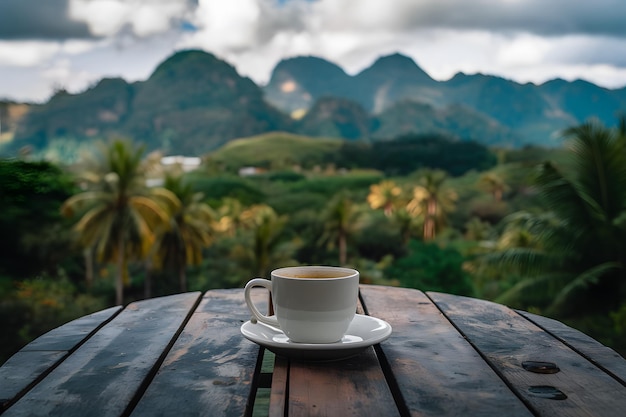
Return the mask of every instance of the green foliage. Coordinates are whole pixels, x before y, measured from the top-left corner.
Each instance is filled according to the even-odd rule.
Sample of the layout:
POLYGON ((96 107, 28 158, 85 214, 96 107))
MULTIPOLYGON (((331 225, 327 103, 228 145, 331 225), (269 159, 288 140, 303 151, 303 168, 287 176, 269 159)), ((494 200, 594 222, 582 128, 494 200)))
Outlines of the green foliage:
POLYGON ((475 142, 454 140, 449 136, 434 134, 411 134, 384 141, 377 141, 370 144, 354 143, 347 142, 342 146, 338 159, 338 165, 352 167, 369 168, 383 171, 389 176, 404 176, 422 168, 441 169, 446 171, 453 176, 462 175, 472 170, 482 171, 493 167, 496 163, 496 156, 486 147, 475 142))
POLYGON ((303 181, 291 184, 287 187, 288 191, 298 193, 302 192, 317 193, 327 196, 331 196, 343 190, 361 190, 366 193, 369 186, 379 181, 383 178, 379 172, 373 171, 372 172, 364 171, 362 172, 357 172, 344 175, 324 176, 315 176, 303 181))
POLYGON ((408 255, 395 261, 384 271, 387 279, 397 280, 401 286, 416 288, 423 291, 436 291, 469 296, 473 295, 473 289, 470 277, 462 268, 464 258, 457 250, 450 248, 441 248, 436 244, 412 240, 409 244, 408 255))
POLYGON ((567 131, 570 152, 568 164, 563 169, 550 162, 544 162, 539 166, 535 182, 542 202, 548 211, 541 214, 528 213, 514 216, 518 227, 506 229, 511 233, 502 235, 500 251, 493 254, 503 268, 512 267, 527 277, 503 296, 509 302, 523 308, 531 304, 553 314, 580 316, 584 314, 617 308, 626 292, 626 245, 626 231, 623 220, 626 216, 626 131, 606 128, 593 121, 567 131))
MULTIPOLYGON (((382 143, 348 142, 274 134, 239 140, 204 159, 208 165, 183 176, 184 182, 171 188, 181 202, 210 203, 216 217, 189 215, 195 222, 216 227, 185 262, 169 248, 150 264, 138 251, 129 250, 127 300, 143 297, 142 284, 151 281, 154 296, 181 291, 176 272, 154 268, 179 265, 178 272, 184 272, 188 291, 240 286, 255 275, 266 276, 272 268, 292 264, 349 264, 361 270, 364 282, 411 287, 494 299, 512 306, 548 314, 548 307, 572 307, 580 313, 572 321, 603 341, 619 345, 624 326, 621 294, 626 235, 626 213, 622 204, 626 199, 624 148, 618 134, 593 127, 575 131, 575 136, 588 136, 585 146, 573 147, 576 158, 564 158, 564 150, 494 150, 436 135, 413 135, 382 143), (445 205, 448 222, 438 222, 433 244, 411 239, 422 239, 429 204, 423 204, 445 177, 451 200, 445 205), (380 185, 385 181, 399 188, 392 205, 371 206, 372 185, 380 185), (238 167, 257 166, 266 171, 247 177, 235 175, 238 167), (587 317, 599 317, 596 327, 587 317), (539 174, 537 182, 532 182, 530 173, 539 174), (593 308, 605 305, 598 315, 593 308), (205 199, 196 198, 199 191, 205 199)), ((11 237, 26 229, 33 232, 20 240, 23 254, 35 250, 42 255, 24 263, 38 272, 41 259, 64 261, 58 253, 69 250, 69 228, 58 217, 59 202, 51 197, 46 209, 52 226, 46 231, 34 229, 30 222, 41 214, 28 202, 35 197, 25 192, 22 200, 7 200, 5 217, 0 222, 11 237)), ((11 326, 21 328, 31 306, 3 302, 2 306, 16 320, 11 326)), ((114 269, 111 265, 94 283, 109 300, 114 269)), ((51 181, 59 172, 24 182, 34 189, 51 181)), ((72 263, 70 280, 83 280, 82 264, 72 263)), ((0 289, 15 298, 11 285, 18 278, 5 270, 9 278, 0 289)), ((133 170, 121 158, 113 168, 122 174, 133 170)), ((177 211, 165 204, 170 223, 177 211)), ((96 265, 96 274, 106 265, 96 265)))
POLYGON ((306 175, 292 171, 273 171, 266 176, 268 180, 272 181, 283 182, 296 182, 301 181, 306 179, 306 175))
POLYGON ((287 192, 272 196, 266 200, 267 204, 274 208, 279 214, 288 214, 292 215, 305 210, 314 210, 318 212, 324 207, 327 202, 327 195, 321 193, 317 193, 305 191, 299 192, 287 192))
POLYGON ((14 160, 0 160, 0 205, 1 209, 0 224, 0 272, 17 277, 24 278, 46 270, 54 270, 58 264, 68 257, 69 239, 68 233, 64 231, 64 222, 58 210, 63 201, 75 191, 75 187, 70 177, 53 164, 46 162, 29 162, 14 160))
POLYGON ((276 132, 232 141, 209 155, 209 164, 220 166, 229 171, 234 172, 243 167, 258 167, 266 169, 279 170, 291 169, 296 166, 306 169, 311 169, 317 166, 323 167, 329 163, 334 162, 334 156, 341 146, 342 141, 337 139, 331 139, 313 138, 280 132, 276 132))
POLYGON ((379 211, 369 214, 368 218, 364 223, 363 227, 359 230, 355 239, 355 244, 361 257, 378 262, 387 256, 398 258, 406 254, 405 247, 398 225, 384 215, 382 211, 379 211))
POLYGON ((233 172, 243 167, 257 167, 274 171, 298 168, 306 170, 318 169, 325 172, 343 168, 358 169, 371 169, 384 172, 388 175, 405 175, 422 168, 443 169, 453 176, 458 176, 472 170, 482 171, 495 166, 496 156, 484 146, 472 141, 457 141, 448 136, 429 134, 420 135, 412 134, 389 140, 369 143, 306 137, 283 133, 271 133, 232 141, 209 155, 208 162, 210 166, 233 172))
POLYGON ((194 191, 202 193, 208 201, 214 204, 219 204, 219 201, 228 197, 239 200, 242 204, 247 205, 257 204, 263 202, 266 198, 264 193, 256 187, 252 181, 239 177, 231 175, 223 175, 211 177, 197 174, 187 177, 194 191))
POLYGON ((145 166, 142 162, 143 147, 121 139, 117 139, 107 146, 103 146, 102 153, 96 156, 98 160, 89 176, 93 179, 88 189, 72 196, 64 202, 61 208, 62 213, 69 218, 78 219, 74 227, 82 247, 94 252, 98 261, 116 264, 116 304, 123 304, 123 287, 129 283, 128 268, 128 261, 143 260, 148 254, 156 232, 170 221, 171 216, 181 204, 178 198, 168 190, 157 188, 148 188, 145 183, 145 166))
POLYGON ((421 168, 442 169, 454 176, 461 175, 470 170, 485 170, 496 164, 496 157, 484 146, 474 142, 456 141, 442 135, 407 135, 391 141, 379 142, 374 142, 371 151, 371 167, 385 171, 389 175, 406 175, 421 168))
POLYGON ((0 294, 0 319, 4 327, 0 337, 0 363, 4 362, 8 357, 30 341, 42 334, 71 320, 107 307, 103 299, 86 294, 79 293, 74 285, 64 276, 57 279, 42 277, 22 281, 9 290, 5 288, 0 294))

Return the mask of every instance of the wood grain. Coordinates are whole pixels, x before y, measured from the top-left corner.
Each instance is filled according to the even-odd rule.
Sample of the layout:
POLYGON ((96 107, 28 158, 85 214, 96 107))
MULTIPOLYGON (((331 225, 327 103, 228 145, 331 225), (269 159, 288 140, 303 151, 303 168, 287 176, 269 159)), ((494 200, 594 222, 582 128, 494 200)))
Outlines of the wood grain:
POLYGON ((6 410, 3 416, 87 416, 96 414, 100 416, 121 416, 142 386, 171 344, 199 299, 201 293, 186 293, 131 303, 111 321, 104 326, 15 404, 6 410))
MULTIPOLYGON (((270 400, 270 417, 288 415, 291 417, 308 416, 314 417, 321 416, 335 417, 362 416, 398 416, 399 413, 373 347, 353 357, 338 361, 324 362, 303 362, 276 357, 270 400)), ((361 315, 364 311, 359 302, 356 312, 361 315)))
POLYGON ((414 416, 531 416, 532 414, 523 403, 508 387, 422 292, 412 289, 376 286, 362 286, 361 293, 365 308, 370 315, 384 319, 392 325, 393 332, 389 339, 381 343, 380 347, 399 390, 397 394, 405 405, 407 413, 414 416))
POLYGON ((399 416, 398 411, 373 348, 369 348, 364 352, 351 358, 335 362, 323 363, 308 363, 291 361, 289 369, 289 396, 286 415, 293 417, 319 417, 352 416, 356 417, 371 416, 399 416))
POLYGON ((553 335, 579 352, 595 364, 610 373, 624 385, 626 385, 626 360, 611 348, 603 345, 591 337, 556 320, 522 311, 516 311, 553 335))
MULTIPOLYGON (((250 316, 241 290, 213 290, 207 292, 177 341, 172 348, 154 379, 132 413, 131 416, 192 416, 203 415, 215 417, 224 416, 243 416, 251 406, 248 402, 250 398, 253 377, 259 353, 259 347, 242 336, 239 328, 250 316)), ((267 299, 267 294, 254 290, 253 299, 261 306, 267 299)))
POLYGON ((272 384, 270 394, 269 413, 269 417, 283 417, 287 415, 286 410, 289 392, 288 393, 289 375, 289 360, 283 357, 276 356, 272 378, 272 384))
POLYGON ((531 406, 539 416, 623 416, 626 409, 626 388, 586 359, 552 336, 514 311, 502 305, 487 301, 439 293, 428 293, 435 303, 491 365, 511 386, 525 402, 531 406), (526 371, 522 366, 523 361, 541 361, 554 363, 560 368, 560 372, 552 374, 540 374, 526 371), (539 394, 551 389, 561 391, 568 398, 561 400, 550 400, 539 394))
POLYGON ((24 393, 56 366, 72 351, 89 337, 96 330, 121 310, 120 305, 90 314, 67 323, 44 334, 27 345, 6 361, 0 369, 0 411, 7 407, 20 395, 24 393))

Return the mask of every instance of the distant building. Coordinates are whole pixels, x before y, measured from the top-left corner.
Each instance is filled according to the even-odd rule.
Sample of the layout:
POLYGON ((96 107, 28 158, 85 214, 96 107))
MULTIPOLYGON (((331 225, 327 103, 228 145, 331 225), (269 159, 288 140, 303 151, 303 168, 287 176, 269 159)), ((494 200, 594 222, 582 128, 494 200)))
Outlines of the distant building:
POLYGON ((161 163, 164 167, 173 166, 179 166, 185 172, 192 171, 200 167, 201 163, 201 157, 169 156, 161 158, 161 163))
POLYGON ((261 168, 255 167, 249 166, 251 167, 244 167, 240 168, 238 172, 239 176, 245 177, 246 176, 251 176, 258 175, 264 172, 265 172, 265 170, 261 168))
POLYGON ((159 187, 164 185, 164 175, 169 172, 170 174, 175 173, 179 174, 192 171, 200 167, 202 160, 198 157, 170 156, 165 157, 160 157, 159 162, 162 169, 157 169, 151 173, 149 178, 145 181, 148 187, 159 187))

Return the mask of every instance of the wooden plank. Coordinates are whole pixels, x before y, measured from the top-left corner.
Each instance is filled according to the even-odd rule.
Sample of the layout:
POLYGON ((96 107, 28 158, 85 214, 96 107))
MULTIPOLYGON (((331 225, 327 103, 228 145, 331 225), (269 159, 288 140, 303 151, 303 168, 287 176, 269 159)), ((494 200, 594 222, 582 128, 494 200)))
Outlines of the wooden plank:
POLYGON ((509 308, 492 302, 470 298, 438 293, 427 293, 444 313, 529 406, 540 416, 622 416, 626 407, 626 388, 606 373, 557 339, 509 308), (545 374, 530 372, 524 369, 522 365, 526 361, 533 361, 553 363, 561 370, 557 373, 545 374))
MULTIPOLYGON (((287 415, 291 417, 306 416, 395 416, 400 415, 373 348, 370 348, 358 355, 344 360, 328 362, 300 362, 277 357, 275 364, 270 397, 270 417, 287 415)), ((363 309, 359 302, 356 313, 363 314, 363 309)))
POLYGON ((344 417, 353 416, 396 416, 400 415, 373 348, 369 348, 364 352, 351 358, 335 362, 310 363, 291 361, 289 368, 289 373, 287 415, 293 417, 340 416, 344 417))
POLYGON ((403 414, 417 416, 528 416, 532 415, 525 405, 506 385, 422 292, 412 289, 376 286, 361 286, 361 293, 365 308, 370 315, 383 319, 391 324, 393 332, 390 338, 380 344, 380 350, 387 363, 389 376, 395 389, 403 414))
POLYGON ((141 392, 142 385, 159 363, 199 299, 201 293, 187 293, 141 301, 131 304, 84 343, 21 399, 5 411, 4 416, 91 416, 96 409, 99 416, 120 416, 141 392))
MULTIPOLYGON (((215 417, 224 416, 243 416, 251 406, 249 401, 253 387, 252 383, 259 353, 259 346, 241 336, 240 327, 250 316, 245 303, 242 290, 234 290, 216 290, 208 291, 166 358, 161 368, 132 413, 132 417, 143 416, 192 416, 203 415, 215 417)), ((267 292, 253 290, 253 297, 258 306, 267 301, 267 292)))
POLYGON ((286 405, 288 392, 289 374, 289 360, 283 357, 276 356, 272 378, 272 384, 270 393, 269 412, 269 417, 282 417, 286 416, 286 405))
POLYGON ((547 331, 551 333, 560 340, 567 344, 598 366, 610 373, 624 385, 626 385, 626 360, 612 349, 600 343, 591 337, 556 320, 523 311, 516 311, 520 314, 547 331))
MULTIPOLYGON (((395 416, 399 415, 396 405, 373 347, 358 355, 344 360, 327 362, 303 362, 290 360, 277 356, 274 366, 270 396, 270 417, 288 416, 395 416)), ((356 313, 363 314, 364 310, 359 302, 356 313)))
POLYGON ((116 314, 122 308, 118 306, 96 312, 69 322, 44 334, 27 345, 6 361, 0 369, 0 411, 5 408, 20 395, 26 391, 55 366, 71 351, 91 335, 100 326, 116 314))

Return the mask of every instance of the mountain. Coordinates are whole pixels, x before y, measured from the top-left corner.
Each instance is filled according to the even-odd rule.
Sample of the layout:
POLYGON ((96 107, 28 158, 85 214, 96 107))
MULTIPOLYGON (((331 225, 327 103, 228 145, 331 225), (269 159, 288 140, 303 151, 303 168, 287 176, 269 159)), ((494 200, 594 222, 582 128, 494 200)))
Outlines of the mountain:
POLYGON ((185 51, 174 55, 157 67, 149 79, 136 85, 132 105, 132 114, 128 119, 124 130, 132 137, 151 137, 157 146, 167 151, 174 150, 179 153, 203 153, 222 145, 234 137, 249 136, 273 130, 280 130, 289 124, 289 118, 264 102, 262 90, 249 79, 239 76, 234 67, 210 54, 199 51, 185 51))
POLYGON ((204 155, 235 139, 276 132, 367 141, 386 141, 409 133, 446 135, 461 141, 471 140, 492 146, 523 146, 527 144, 559 145, 559 131, 595 117, 609 126, 615 125, 618 116, 626 107, 626 88, 610 90, 585 81, 553 80, 540 85, 518 83, 499 77, 481 74, 457 74, 448 81, 435 81, 409 57, 397 53, 382 57, 356 75, 350 75, 337 65, 321 58, 308 56, 285 59, 277 64, 267 85, 259 86, 248 78, 240 76, 233 66, 211 54, 200 50, 186 50, 175 53, 162 62, 146 80, 130 83, 120 78, 103 79, 82 93, 74 94, 59 90, 46 104, 0 102, 0 152, 12 155, 24 148, 39 152, 51 149, 75 149, 112 136, 129 137, 145 143, 148 151, 159 149, 166 154, 204 155))
POLYGON ((357 103, 350 100, 332 97, 323 97, 316 101, 314 105, 298 123, 296 128, 299 134, 311 136, 343 138, 348 140, 367 139, 370 137, 372 120, 364 108, 357 103))
POLYGON ((371 134, 373 138, 379 140, 388 140, 398 136, 412 133, 423 134, 433 133, 450 136, 462 140, 472 139, 483 144, 491 146, 499 146, 516 147, 524 144, 520 137, 511 129, 504 126, 494 119, 465 105, 453 104, 443 107, 435 107, 429 104, 408 100, 404 100, 389 107, 377 116, 375 123, 376 127, 371 134))
POLYGON ((105 79, 81 94, 69 94, 64 91, 58 92, 46 104, 33 106, 20 122, 14 136, 11 146, 14 150, 26 145, 39 149, 49 145, 51 141, 60 139, 79 142, 111 136, 131 137, 145 142, 149 150, 160 149, 167 153, 202 154, 218 147, 236 137, 244 137, 281 129, 289 129, 292 123, 290 118, 266 102, 261 89, 248 78, 241 77, 231 65, 204 51, 190 50, 176 53, 159 65, 147 80, 130 84, 121 79, 105 79))
MULTIPOLYGON (((341 88, 334 91, 336 97, 354 101, 372 114, 388 120, 415 117, 419 120, 420 131, 430 126, 438 130, 451 131, 464 138, 472 138, 481 142, 506 145, 541 144, 558 145, 559 132, 563 129, 596 118, 607 125, 615 125, 618 116, 626 110, 626 88, 611 90, 580 80, 573 81, 555 80, 539 85, 530 83, 522 84, 499 77, 481 74, 467 74, 459 73, 447 81, 435 81, 410 58, 398 53, 377 59, 371 66, 357 75, 336 77, 334 82, 341 82, 341 88), (420 118, 416 114, 417 106, 396 105, 408 101, 425 104, 420 118), (408 112, 389 117, 388 110, 408 112), (449 116, 441 119, 446 112, 454 112, 454 121, 449 116), (426 117, 431 111, 438 114, 426 117)), ((315 72, 310 76, 317 77, 318 81, 301 82, 299 76, 312 57, 306 60, 290 59, 288 65, 277 64, 275 74, 280 68, 280 80, 296 80, 299 89, 276 89, 272 81, 264 88, 267 93, 272 88, 271 102, 285 112, 304 114, 313 106, 314 98, 322 96, 322 90, 316 88, 324 77, 315 72), (294 99, 296 97, 311 97, 308 101, 294 99)), ((371 133, 373 137, 392 136, 397 132, 394 126, 388 124, 371 133)), ((415 129, 418 121, 408 121, 398 125, 398 132, 405 131, 410 124, 415 129)), ((274 73, 271 80, 278 79, 274 73)))
POLYGON ((63 91, 59 91, 46 103, 42 105, 33 105, 20 121, 15 131, 14 142, 19 145, 22 141, 36 148, 44 147, 51 138, 59 137, 80 138, 94 138, 105 132, 119 129, 129 113, 133 91, 132 87, 123 80, 119 79, 103 79, 91 89, 82 94, 73 95, 63 91))
POLYGON ((441 103, 440 94, 437 88, 438 83, 419 67, 411 58, 398 54, 382 57, 375 61, 372 66, 364 70, 354 77, 352 98, 363 105, 369 112, 378 113, 400 101, 414 99, 418 101, 432 104, 441 103))
POLYGON ((265 96, 268 102, 289 113, 297 115, 297 111, 311 108, 318 99, 327 96, 349 98, 352 90, 349 84, 351 77, 338 66, 323 59, 309 56, 303 56, 280 61, 274 69, 269 82, 264 88, 265 96))

